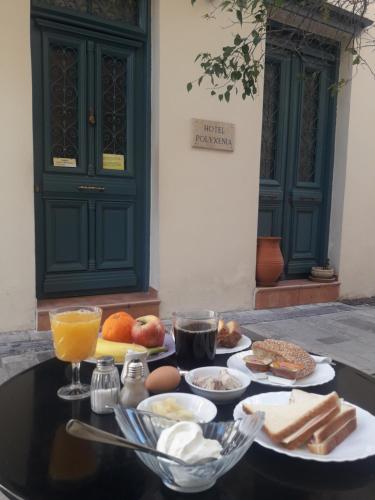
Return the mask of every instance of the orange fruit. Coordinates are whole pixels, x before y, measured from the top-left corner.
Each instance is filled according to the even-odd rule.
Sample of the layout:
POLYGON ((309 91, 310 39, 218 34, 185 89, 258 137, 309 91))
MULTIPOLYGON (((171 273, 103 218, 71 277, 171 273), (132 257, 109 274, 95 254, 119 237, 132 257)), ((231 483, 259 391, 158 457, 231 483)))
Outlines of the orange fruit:
POLYGON ((102 329, 102 337, 107 340, 112 341, 119 342, 132 343, 132 337, 131 332, 133 324, 135 323, 135 319, 129 314, 125 312, 121 311, 113 314, 108 317, 103 324, 102 329))

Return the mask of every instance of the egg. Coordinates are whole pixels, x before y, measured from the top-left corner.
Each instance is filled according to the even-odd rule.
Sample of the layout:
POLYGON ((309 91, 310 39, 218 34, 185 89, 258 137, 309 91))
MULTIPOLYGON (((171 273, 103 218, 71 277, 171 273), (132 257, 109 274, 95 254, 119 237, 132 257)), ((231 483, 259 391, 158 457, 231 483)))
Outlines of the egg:
POLYGON ((180 384, 181 378, 179 371, 175 367, 171 366, 163 366, 156 369, 150 373, 146 379, 145 384, 147 390, 151 392, 156 394, 170 391, 174 389, 180 384))

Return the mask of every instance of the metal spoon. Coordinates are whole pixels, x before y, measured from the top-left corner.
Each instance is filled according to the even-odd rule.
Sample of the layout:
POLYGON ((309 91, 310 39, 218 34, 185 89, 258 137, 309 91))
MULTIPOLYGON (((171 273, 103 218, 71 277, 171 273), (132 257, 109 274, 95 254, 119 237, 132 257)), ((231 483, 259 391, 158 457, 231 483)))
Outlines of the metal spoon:
POLYGON ((180 465, 191 465, 182 460, 144 445, 128 441, 124 438, 102 430, 90 425, 84 423, 76 419, 70 419, 66 425, 66 432, 75 437, 91 441, 114 445, 124 447, 133 450, 147 453, 176 462, 180 465))

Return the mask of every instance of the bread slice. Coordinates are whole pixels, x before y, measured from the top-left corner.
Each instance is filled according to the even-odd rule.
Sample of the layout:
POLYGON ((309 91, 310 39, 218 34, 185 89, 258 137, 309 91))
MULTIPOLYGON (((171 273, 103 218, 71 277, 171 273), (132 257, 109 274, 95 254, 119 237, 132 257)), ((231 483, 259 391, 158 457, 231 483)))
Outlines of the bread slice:
POLYGON ((356 419, 356 408, 344 403, 341 407, 340 412, 338 412, 336 416, 327 423, 316 430, 313 434, 311 440, 311 444, 319 444, 327 439, 350 420, 356 419))
MULTIPOLYGON (((280 443, 284 439, 296 432, 315 417, 325 414, 331 410, 339 408, 339 397, 335 391, 317 400, 313 398, 291 404, 281 405, 270 405, 244 404, 243 409, 245 413, 252 414, 257 411, 261 411, 265 413, 265 420, 263 428, 272 441, 276 443, 280 443)), ((313 429, 312 434, 316 428, 313 429)))
POLYGON ((325 396, 323 396, 319 394, 311 393, 304 391, 300 389, 292 389, 289 401, 290 403, 294 403, 308 400, 312 401, 313 400, 318 401, 316 400, 320 400, 325 396))
POLYGON ((295 449, 301 446, 307 442, 313 435, 316 430, 320 428, 325 424, 329 422, 339 413, 340 409, 339 404, 323 413, 316 416, 310 420, 294 433, 289 435, 280 442, 282 446, 288 449, 295 449))
POLYGON ((307 446, 310 452, 321 455, 325 455, 329 453, 337 446, 341 443, 355 430, 357 426, 357 422, 356 418, 351 418, 353 419, 347 421, 344 425, 339 428, 325 440, 319 443, 308 442, 307 446))

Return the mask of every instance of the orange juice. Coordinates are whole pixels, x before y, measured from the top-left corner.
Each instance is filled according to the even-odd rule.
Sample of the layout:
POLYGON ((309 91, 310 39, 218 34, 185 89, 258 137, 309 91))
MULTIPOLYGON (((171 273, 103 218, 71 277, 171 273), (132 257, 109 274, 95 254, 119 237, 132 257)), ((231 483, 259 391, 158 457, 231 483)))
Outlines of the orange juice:
POLYGON ((52 317, 51 326, 53 337, 56 356, 61 360, 76 363, 94 355, 95 352, 101 317, 99 313, 83 309, 63 312, 57 314, 52 317))

